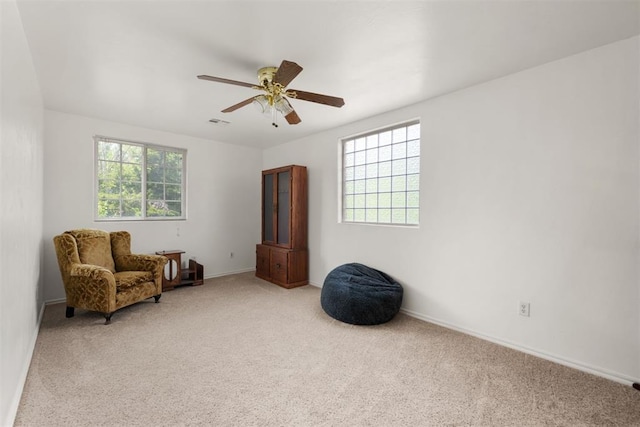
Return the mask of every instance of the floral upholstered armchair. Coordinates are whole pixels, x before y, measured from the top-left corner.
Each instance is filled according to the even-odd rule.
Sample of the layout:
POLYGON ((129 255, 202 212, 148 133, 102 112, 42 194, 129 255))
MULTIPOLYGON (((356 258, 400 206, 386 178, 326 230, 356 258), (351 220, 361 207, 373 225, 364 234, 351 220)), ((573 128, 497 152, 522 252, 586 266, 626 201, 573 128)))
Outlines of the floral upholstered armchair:
POLYGON ((106 318, 105 324, 109 324, 113 313, 121 308, 152 297, 158 302, 161 296, 163 268, 167 261, 164 256, 131 254, 131 235, 125 231, 109 232, 91 229, 79 229, 65 232, 53 238, 66 295, 66 318, 73 317, 75 308, 101 312, 106 318))

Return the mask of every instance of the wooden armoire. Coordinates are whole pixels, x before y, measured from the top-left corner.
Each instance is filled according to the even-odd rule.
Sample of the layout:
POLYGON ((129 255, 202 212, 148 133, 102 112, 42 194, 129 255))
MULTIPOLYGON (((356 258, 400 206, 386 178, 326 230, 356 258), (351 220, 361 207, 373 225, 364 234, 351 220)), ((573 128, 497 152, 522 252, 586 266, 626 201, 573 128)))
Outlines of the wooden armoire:
POLYGON ((305 166, 292 165, 283 167, 262 171, 262 243, 256 246, 256 276, 286 288, 291 288, 308 284, 308 250, 307 246, 308 220, 307 170, 305 166))

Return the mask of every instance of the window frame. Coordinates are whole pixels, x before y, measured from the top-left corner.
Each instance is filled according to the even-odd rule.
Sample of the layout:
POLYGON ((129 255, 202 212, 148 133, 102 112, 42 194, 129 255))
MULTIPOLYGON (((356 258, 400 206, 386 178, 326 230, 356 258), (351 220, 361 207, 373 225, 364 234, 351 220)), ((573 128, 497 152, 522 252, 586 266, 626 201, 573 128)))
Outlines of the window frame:
MULTIPOLYGON (((183 221, 187 219, 187 149, 144 142, 121 139, 99 135, 95 135, 94 138, 94 194, 93 201, 94 221, 99 222, 138 221, 183 221), (100 158, 99 157, 99 146, 100 142, 113 143, 124 145, 136 146, 142 148, 141 181, 141 216, 99 217, 99 190, 100 186, 99 167, 100 158), (182 158, 181 171, 181 216, 148 216, 147 211, 148 193, 147 173, 148 149, 152 149, 181 154, 182 158)), ((122 191, 120 191, 120 200, 122 200, 122 191)), ((122 164, 122 158, 117 163, 122 164)))
POLYGON ((421 145, 422 135, 420 118, 414 118, 405 121, 385 126, 360 133, 340 138, 338 144, 338 166, 339 174, 338 185, 339 189, 338 208, 338 223, 350 224, 418 228, 420 224, 420 197, 421 145), (403 155, 394 159, 392 154, 389 160, 380 160, 380 147, 389 147, 392 152, 394 144, 408 143, 417 139, 407 137, 402 141, 395 143, 393 139, 393 131, 403 128, 407 129, 415 125, 419 125, 417 140, 418 155, 411 155, 407 152, 403 155), (392 169, 389 173, 390 183, 397 176, 405 177, 404 190, 393 190, 393 183, 390 191, 379 191, 380 178, 386 178, 386 175, 380 175, 380 164, 399 159, 405 159, 405 169, 404 173, 394 175, 392 169), (392 202, 388 207, 380 207, 380 194, 388 194, 391 199, 394 193, 405 193, 404 207, 395 208, 404 210, 404 221, 394 223, 392 202), (353 152, 345 152, 346 143, 351 141, 355 144, 359 141, 365 140, 369 137, 382 135, 388 132, 391 133, 392 138, 390 144, 381 145, 378 139, 374 147, 354 148, 353 152), (366 153, 364 163, 359 164, 353 163, 354 171, 356 166, 365 166, 364 178, 347 179, 347 169, 352 165, 347 163, 346 155, 360 153, 366 153), (375 192, 365 188, 364 193, 358 192, 355 187, 357 181, 365 181, 376 179, 375 192), (370 207, 371 211, 376 210, 375 221, 368 217, 366 197, 376 194, 375 207, 370 207), (412 158, 417 158, 417 172, 410 173, 406 160, 412 158), (357 195, 365 198, 364 208, 355 208, 355 199, 357 195), (367 165, 376 165, 376 172, 374 177, 368 176, 366 171, 367 165), (416 222, 408 222, 408 210, 417 210, 416 222), (389 222, 380 220, 380 212, 389 208, 389 222), (366 160, 367 151, 376 148, 375 161, 366 160), (416 176, 417 181, 412 189, 408 188, 407 177, 416 176), (355 209, 362 209, 364 216, 361 220, 356 218, 355 209), (353 208, 347 206, 347 198, 354 195, 353 208), (409 206, 407 196, 411 192, 414 206, 409 206), (347 182, 353 182, 354 188, 347 192, 347 182), (354 209, 353 216, 348 219, 347 209, 354 209))

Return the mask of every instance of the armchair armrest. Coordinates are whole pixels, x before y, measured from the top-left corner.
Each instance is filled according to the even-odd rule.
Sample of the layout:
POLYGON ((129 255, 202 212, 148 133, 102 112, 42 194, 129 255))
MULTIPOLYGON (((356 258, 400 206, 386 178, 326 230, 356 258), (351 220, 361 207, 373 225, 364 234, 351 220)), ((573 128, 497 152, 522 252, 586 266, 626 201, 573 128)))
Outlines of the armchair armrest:
POLYGON ((160 271, 168 261, 167 257, 156 255, 130 254, 128 255, 124 255, 116 256, 115 259, 116 267, 117 271, 146 271, 154 273, 154 274, 160 271))
POLYGON ((112 293, 115 295, 116 288, 115 279, 111 271, 103 267, 86 264, 72 264, 70 271, 70 280, 69 287, 74 288, 82 288, 86 289, 93 288, 100 288, 112 293))
POLYGON ((109 270, 103 267, 87 264, 73 263, 69 271, 69 280, 64 282, 65 288, 67 295, 67 304, 71 306, 84 308, 105 313, 109 313, 115 311, 116 299, 116 283, 113 273, 109 270))
POLYGON ((90 278, 93 280, 97 280, 104 279, 108 280, 109 276, 113 277, 112 273, 107 269, 103 267, 95 265, 75 263, 71 265, 70 272, 70 277, 83 278, 90 278))

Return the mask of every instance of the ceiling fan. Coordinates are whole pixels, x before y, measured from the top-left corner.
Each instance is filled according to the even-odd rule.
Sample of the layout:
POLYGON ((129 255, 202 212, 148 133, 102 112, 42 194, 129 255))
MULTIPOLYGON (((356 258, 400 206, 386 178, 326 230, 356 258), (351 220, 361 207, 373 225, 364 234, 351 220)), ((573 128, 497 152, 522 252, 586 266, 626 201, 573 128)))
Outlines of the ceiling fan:
POLYGON ((296 99, 318 103, 336 107, 341 107, 345 104, 342 98, 287 88, 290 82, 304 69, 294 62, 283 60, 279 67, 264 67, 258 70, 258 85, 229 79, 205 75, 198 75, 199 79, 247 87, 262 91, 263 93, 240 102, 221 111, 227 113, 232 112, 240 108, 253 103, 261 111, 266 114, 271 114, 273 127, 277 127, 276 118, 278 112, 284 116, 288 123, 292 125, 300 123, 301 120, 287 99, 296 99))

